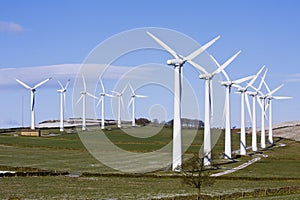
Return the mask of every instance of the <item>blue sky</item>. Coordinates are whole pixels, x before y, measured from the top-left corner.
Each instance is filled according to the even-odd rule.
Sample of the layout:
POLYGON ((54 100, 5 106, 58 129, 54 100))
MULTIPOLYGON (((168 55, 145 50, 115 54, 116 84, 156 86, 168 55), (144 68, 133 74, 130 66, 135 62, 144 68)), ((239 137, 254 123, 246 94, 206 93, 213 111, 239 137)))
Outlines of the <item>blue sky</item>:
MULTIPOLYGON (((1 107, 0 124, 20 124, 29 125, 29 92, 24 89, 14 82, 14 76, 32 85, 53 74, 53 64, 56 71, 63 64, 80 64, 97 45, 114 35, 127 30, 144 27, 158 27, 170 29, 183 33, 192 38, 200 44, 204 44, 217 35, 221 35, 221 39, 216 42, 208 51, 222 63, 240 49, 243 53, 227 68, 227 72, 233 80, 256 73, 263 64, 269 69, 267 81, 272 89, 283 83, 286 85, 276 94, 293 96, 293 100, 279 101, 274 102, 274 122, 278 122, 290 120, 298 120, 300 116, 297 111, 300 110, 299 100, 300 96, 298 88, 300 81, 299 59, 300 45, 299 37, 300 33, 300 4, 297 0, 276 1, 266 0, 262 1, 258 0, 232 1, 234 0, 218 1, 134 1, 73 1, 69 0, 61 1, 29 1, 1 0, 0 5, 0 73, 1 107), (7 68, 14 68, 9 72, 7 68)), ((56 91, 58 78, 63 82, 76 73, 75 69, 64 73, 58 72, 53 80, 39 89, 37 95, 36 116, 38 121, 58 118, 58 112, 59 96, 56 91)), ((200 107, 203 103, 203 81, 196 82, 197 76, 192 75, 192 71, 187 70, 187 76, 195 88, 199 85, 198 95, 200 107)), ((232 94, 232 109, 233 125, 239 125, 239 95, 232 94)), ((146 106, 137 108, 137 116, 148 116, 148 110, 152 103, 150 98, 144 101, 146 106)), ((166 107, 168 113, 172 113, 172 99, 168 93, 163 103, 166 107)), ((115 83, 109 79, 104 81, 109 90, 115 87, 115 83)), ((167 53, 157 52, 158 60, 162 55, 162 65, 168 57, 167 53)), ((118 65, 129 66, 136 63, 127 59, 126 63, 118 62, 118 65)), ((70 102, 67 111, 67 117, 73 116, 70 102)), ((149 89, 141 88, 140 93, 154 93, 149 89)), ((68 101, 72 99, 72 89, 68 94, 68 101)), ((108 108, 108 117, 113 117, 108 108)))

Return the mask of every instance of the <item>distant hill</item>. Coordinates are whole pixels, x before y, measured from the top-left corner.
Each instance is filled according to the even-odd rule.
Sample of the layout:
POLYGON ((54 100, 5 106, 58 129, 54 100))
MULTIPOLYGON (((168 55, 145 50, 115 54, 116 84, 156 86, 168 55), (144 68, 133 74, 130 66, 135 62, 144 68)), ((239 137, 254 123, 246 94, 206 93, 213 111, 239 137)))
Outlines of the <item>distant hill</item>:
POLYGON ((289 139, 297 141, 300 141, 300 121, 289 121, 291 122, 287 122, 276 124, 273 127, 273 135, 276 137, 280 137, 289 139))

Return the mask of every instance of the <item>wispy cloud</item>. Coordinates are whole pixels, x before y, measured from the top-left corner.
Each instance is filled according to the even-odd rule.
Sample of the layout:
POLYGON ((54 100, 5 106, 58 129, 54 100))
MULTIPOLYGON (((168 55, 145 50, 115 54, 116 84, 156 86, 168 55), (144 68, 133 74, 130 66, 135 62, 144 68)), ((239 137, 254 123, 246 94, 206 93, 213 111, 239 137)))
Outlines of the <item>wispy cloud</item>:
MULTIPOLYGON (((79 64, 59 64, 57 65, 39 66, 33 67, 11 68, 4 68, 0 69, 0 88, 5 88, 13 86, 18 86, 18 84, 15 80, 16 78, 21 80, 30 85, 35 84, 40 81, 46 78, 52 77, 53 80, 55 80, 52 84, 56 86, 57 83, 56 80, 60 80, 60 81, 69 79, 73 80, 77 77, 78 73, 82 72, 88 80, 90 76, 91 77, 98 78, 97 75, 102 75, 102 79, 111 79, 116 80, 120 79, 123 75, 132 70, 132 67, 116 66, 111 66, 107 67, 107 65, 101 64, 89 64, 85 65, 79 64), (84 69, 82 71, 82 66, 84 69)), ((51 82, 46 85, 51 86, 51 82)), ((139 78, 138 76, 134 78, 139 78)))
POLYGON ((287 75, 287 78, 286 76, 285 82, 300 82, 300 73, 296 73, 296 74, 287 75))
POLYGON ((0 34, 1 32, 8 33, 19 33, 24 32, 24 28, 21 25, 14 22, 0 21, 0 34))

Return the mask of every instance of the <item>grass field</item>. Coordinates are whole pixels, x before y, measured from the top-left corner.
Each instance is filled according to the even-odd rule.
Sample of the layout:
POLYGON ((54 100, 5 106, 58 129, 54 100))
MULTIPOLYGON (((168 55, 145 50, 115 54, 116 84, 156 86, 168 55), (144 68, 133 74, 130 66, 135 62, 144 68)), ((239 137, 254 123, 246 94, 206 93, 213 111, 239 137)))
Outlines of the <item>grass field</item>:
MULTIPOLYGON (((0 170, 26 170, 31 169, 69 172, 73 174, 94 174, 89 176, 82 176, 77 178, 62 176, 14 177, 0 178, 0 199, 7 199, 15 197, 23 199, 48 199, 52 198, 61 199, 90 199, 109 198, 132 199, 148 199, 159 197, 196 194, 196 190, 180 183, 182 179, 178 175, 170 177, 173 172, 156 172, 136 177, 128 175, 112 175, 120 173, 104 165, 90 155, 81 142, 78 134, 65 134, 57 136, 50 136, 58 131, 49 129, 42 134, 49 136, 37 137, 29 137, 13 136, 17 133, 0 134, 0 170)), ((298 151, 300 147, 300 142, 283 139, 277 141, 276 145, 259 153, 269 156, 244 169, 217 179, 215 185, 203 188, 202 193, 216 196, 240 192, 250 192, 256 189, 268 189, 292 186, 300 187, 300 155, 298 151)), ((172 129, 165 128, 156 135, 146 139, 129 136, 118 129, 112 129, 104 132, 111 141, 122 149, 134 152, 149 152, 157 150, 171 141, 172 129)), ((214 161, 218 164, 219 169, 212 171, 213 173, 229 169, 253 158, 252 156, 237 158, 238 162, 226 164, 222 158, 222 153, 224 146, 224 135, 221 134, 213 150, 214 161)), ((184 158, 188 158, 194 153, 198 152, 203 140, 203 131, 199 130, 192 144, 184 155, 184 158)), ((239 149, 239 134, 233 134, 233 149, 239 149)), ((289 194, 288 199, 298 199, 300 194, 289 194)), ((188 137, 190 130, 183 130, 183 137, 188 137)), ((286 194, 275 198, 287 199, 286 194)), ((262 197, 267 199, 270 197, 262 197)))

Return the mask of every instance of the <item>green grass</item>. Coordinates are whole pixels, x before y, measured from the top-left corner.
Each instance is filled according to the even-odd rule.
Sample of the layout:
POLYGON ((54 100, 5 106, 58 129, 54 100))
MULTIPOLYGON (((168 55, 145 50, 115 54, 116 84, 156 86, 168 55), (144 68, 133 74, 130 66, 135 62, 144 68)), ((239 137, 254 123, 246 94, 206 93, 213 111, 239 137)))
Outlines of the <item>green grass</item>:
MULTIPOLYGON (((0 199, 6 199, 14 197, 33 199, 47 199, 54 198, 61 199, 65 198, 69 199, 104 198, 139 199, 160 196, 170 196, 197 193, 194 189, 181 184, 181 178, 158 178, 146 176, 136 177, 125 177, 121 176, 103 177, 97 175, 90 177, 71 178, 62 176, 54 177, 12 177, 0 178, 0 199)), ((65 134, 53 137, 48 136, 42 137, 28 137, 14 136, 15 132, 5 135, 0 133, 0 170, 18 167, 27 167, 45 170, 64 171, 75 173, 87 173, 104 174, 116 173, 118 172, 102 164, 89 154, 82 143, 78 134, 65 134)), ((300 143, 284 139, 277 142, 275 146, 261 152, 268 157, 244 169, 225 176, 226 179, 217 179, 216 184, 209 188, 203 188, 202 193, 216 195, 252 191, 263 188, 277 188, 289 186, 300 186, 300 156, 298 152, 300 148, 300 143), (250 179, 254 177, 258 180, 250 179), (284 144, 287 146, 278 146, 284 144)), ((106 130, 105 134, 114 144, 127 151, 144 153, 154 151, 171 142, 173 129, 165 128, 152 137, 140 138, 130 136, 118 129, 106 130)), ((186 129, 182 131, 184 147, 188 149, 183 156, 185 159, 198 152, 202 144, 203 138, 203 130, 198 130, 194 139, 193 130, 186 129), (187 146, 187 140, 192 139, 192 145, 187 146)), ((214 130, 213 133, 216 143, 213 150, 214 163, 225 163, 222 154, 224 147, 224 134, 218 130, 214 130)), ((253 158, 249 156, 238 158, 236 163, 224 164, 219 165, 220 169, 211 172, 215 173, 239 165, 253 158)), ((239 149, 239 134, 232 134, 233 150, 239 149)), ((136 134, 146 130, 137 128, 124 131, 136 134)), ((155 172, 154 175, 169 176, 172 172, 155 172)), ((43 134, 52 133, 60 133, 56 130, 44 130, 43 134)), ((287 197, 290 199, 299 197, 298 193, 287 197)), ((93 134, 96 130, 90 129, 90 132, 80 134, 93 134)), ((148 131, 156 130, 150 127, 148 131)), ((247 142, 251 137, 247 135, 247 142)))
MULTIPOLYGON (((183 185, 180 178, 162 178, 140 177, 136 178, 130 177, 88 177, 74 178, 59 176, 61 177, 13 177, 0 179, 1 192, 0 197, 2 199, 6 199, 14 197, 32 199, 91 199, 110 198, 133 199, 147 199, 157 197, 168 197, 182 195, 193 195, 197 193, 193 188, 183 185)), ((271 183, 268 181, 260 181, 238 180, 234 181, 226 180, 217 180, 214 186, 203 188, 202 193, 216 196, 221 195, 239 192, 250 192, 260 188, 266 188, 271 183)), ((300 186, 300 182, 293 182, 273 181, 271 188, 277 188, 289 186, 300 186)))

